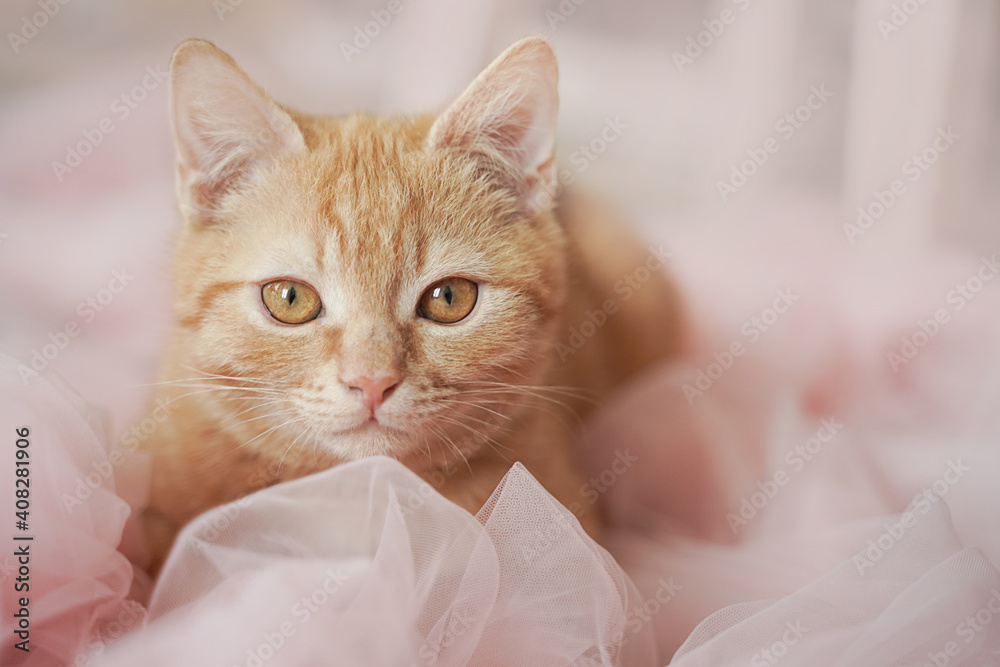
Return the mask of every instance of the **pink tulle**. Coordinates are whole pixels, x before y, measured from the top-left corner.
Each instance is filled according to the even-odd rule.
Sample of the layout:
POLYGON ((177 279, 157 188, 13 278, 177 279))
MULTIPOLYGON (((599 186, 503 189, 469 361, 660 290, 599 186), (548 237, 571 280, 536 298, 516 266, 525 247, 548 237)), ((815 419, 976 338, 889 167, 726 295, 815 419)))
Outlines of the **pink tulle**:
MULTIPOLYGON (((978 93, 992 73, 980 47, 998 40, 984 3, 928 3, 888 48, 875 25, 892 3, 879 3, 754 3, 747 17, 696 64, 676 77, 659 30, 640 40, 603 12, 582 11, 558 28, 563 100, 561 158, 576 176, 647 212, 646 237, 673 252, 668 272, 682 284, 693 350, 672 366, 651 370, 597 412, 580 444, 590 494, 608 513, 607 553, 596 546, 523 470, 514 469, 478 521, 447 503, 390 460, 365 461, 262 493, 201 517, 185 533, 155 592, 134 564, 144 560, 133 522, 149 481, 142 457, 117 458, 115 435, 145 423, 150 391, 132 388, 155 380, 169 322, 169 243, 177 224, 165 85, 156 89, 72 175, 58 182, 51 169, 149 64, 164 62, 175 40, 206 29, 197 11, 184 29, 155 12, 137 52, 94 60, 91 31, 75 29, 34 41, 35 56, 60 43, 80 69, 63 72, 66 56, 34 61, 2 107, 2 335, 19 361, 0 356, 0 664, 55 665, 510 664, 836 665, 1000 665, 1000 410, 1000 283, 979 252, 995 245, 995 101, 978 93), (716 184, 777 119, 800 102, 816 62, 829 60, 831 80, 842 81, 829 105, 737 194, 720 206, 716 184), (31 428, 31 654, 15 651, 13 430, 31 428), (909 155, 953 119, 963 139, 860 238, 842 232, 909 155), (570 157, 618 113, 632 129, 582 172, 570 157), (135 277, 93 321, 77 315, 78 304, 106 285, 113 270, 135 277), (753 341, 742 329, 778 298, 779 289, 799 297, 753 341), (80 331, 34 378, 20 372, 71 323, 80 331), (991 277, 960 307, 948 294, 982 269, 991 277), (828 39, 833 28, 854 44, 849 59, 828 39), (31 90, 28 81, 48 68, 51 81, 31 90), (905 361, 889 362, 921 330, 905 361), (943 238, 972 252, 936 248, 943 238), (931 320, 943 308, 949 320, 935 328, 931 320), (737 341, 746 354, 726 357, 737 341)), ((546 26, 546 13, 524 3, 453 3, 401 14, 381 43, 349 66, 329 69, 338 58, 315 58, 316 45, 353 30, 355 20, 330 3, 292 3, 240 7, 244 30, 226 34, 233 51, 258 60, 247 68, 292 92, 278 97, 304 109, 404 111, 442 104, 467 83, 488 44, 504 44, 511 25, 546 26)), ((672 45, 705 30, 697 3, 649 3, 676 17, 672 45)), ((26 10, 11 2, 7 24, 17 26, 26 10)))
MULTIPOLYGON (((67 501, 94 471, 112 471, 99 425, 88 421, 88 411, 76 396, 41 377, 33 380, 22 399, 14 361, 4 357, 2 400, 21 409, 20 420, 33 426, 33 529, 31 665, 67 664, 81 651, 101 665, 282 664, 546 665, 551 664, 656 665, 652 627, 627 623, 629 610, 640 603, 635 587, 610 555, 583 532, 575 518, 543 489, 519 463, 514 466, 476 518, 448 501, 400 464, 388 458, 372 458, 268 489, 200 516, 183 531, 155 589, 147 613, 128 595, 133 572, 129 561, 116 550, 129 508, 116 494, 111 473, 80 502, 67 501), (124 628, 139 630, 109 648, 105 642, 124 628)), ((5 622, 14 613, 5 589, 5 622)))
MULTIPOLYGON (((391 459, 372 458, 269 489, 203 515, 184 530, 145 609, 146 583, 122 552, 142 558, 126 527, 129 505, 141 505, 147 472, 141 457, 118 465, 98 419, 77 395, 45 374, 22 382, 16 361, 3 357, 0 402, 4 424, 30 425, 32 461, 32 648, 28 665, 83 664, 123 665, 480 664, 657 665, 756 665, 991 665, 1000 657, 1000 542, 995 483, 1000 454, 993 443, 1000 428, 990 408, 1000 355, 978 342, 984 330, 997 330, 995 287, 906 366, 902 384, 863 340, 851 344, 842 329, 825 344, 852 348, 853 370, 846 374, 824 364, 822 354, 800 364, 795 341, 816 311, 791 312, 760 349, 740 358, 700 396, 685 391, 720 346, 707 328, 702 352, 645 376, 597 414, 581 443, 592 491, 603 500, 610 524, 607 553, 519 465, 514 467, 477 517, 469 516, 391 459), (913 401, 925 406, 922 414, 905 409, 913 401)), ((4 632, 13 614, 10 560, 4 563, 4 632)), ((831 291, 823 297, 831 313, 860 305, 831 291)), ((972 264, 941 268, 961 277, 972 264)))
MULTIPOLYGON (((34 538, 29 541, 11 541, 5 529, 5 545, 0 562, 0 593, 4 664, 37 666, 71 664, 77 654, 89 647, 96 652, 105 649, 107 639, 120 636, 127 630, 142 626, 147 614, 139 604, 126 598, 133 586, 134 567, 119 550, 130 508, 116 479, 121 471, 109 462, 108 442, 101 422, 81 398, 58 380, 20 375, 17 361, 0 353, 0 424, 4 425, 0 509, 13 534, 34 538), (26 530, 15 530, 15 430, 27 428, 30 491, 26 530), (20 597, 27 597, 30 623, 29 653, 13 648, 20 597), (16 550, 26 546, 29 553, 24 563, 14 555, 16 550), (15 588, 15 583, 26 584, 28 589, 15 588)), ((139 484, 144 476, 140 460, 132 459, 122 465, 139 484)))

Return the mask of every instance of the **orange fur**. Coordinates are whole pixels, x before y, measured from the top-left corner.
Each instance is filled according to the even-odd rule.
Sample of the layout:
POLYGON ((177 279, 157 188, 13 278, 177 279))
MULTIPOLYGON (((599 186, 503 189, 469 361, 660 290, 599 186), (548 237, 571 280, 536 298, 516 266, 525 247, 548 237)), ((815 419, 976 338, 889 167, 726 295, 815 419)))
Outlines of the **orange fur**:
POLYGON ((642 264, 646 255, 593 204, 561 197, 556 211, 543 196, 554 188, 555 59, 545 41, 527 38, 510 48, 443 115, 406 118, 312 117, 277 106, 228 57, 208 42, 193 40, 180 44, 172 62, 172 117, 178 149, 178 192, 185 221, 175 248, 175 325, 157 398, 173 402, 172 418, 148 441, 155 460, 152 499, 143 517, 157 569, 177 530, 198 513, 268 485, 372 454, 394 456, 468 511, 476 512, 514 461, 521 461, 564 505, 577 507, 583 527, 597 535, 597 514, 584 499, 569 445, 577 420, 599 399, 641 367, 676 350, 680 328, 678 302, 667 281, 654 280, 628 300, 583 347, 561 360, 555 348, 590 311, 620 297, 613 282, 642 264), (450 275, 479 283, 479 302, 470 317, 452 326, 420 318, 415 307, 427 286, 450 275), (259 286, 280 277, 310 284, 325 304, 320 318, 294 327, 275 322, 261 303, 259 286), (364 374, 394 372, 401 381, 377 412, 378 426, 365 423, 369 411, 344 381, 346 370, 364 374))

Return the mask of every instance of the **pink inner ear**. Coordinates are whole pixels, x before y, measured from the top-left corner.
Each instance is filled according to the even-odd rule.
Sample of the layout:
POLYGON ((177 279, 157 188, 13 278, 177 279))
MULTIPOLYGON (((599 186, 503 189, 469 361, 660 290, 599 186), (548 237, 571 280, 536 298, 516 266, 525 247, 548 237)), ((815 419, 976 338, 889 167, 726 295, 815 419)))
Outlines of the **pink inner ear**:
POLYGON ((537 175, 551 159, 553 153, 557 102, 557 69, 552 51, 544 41, 539 39, 526 39, 514 45, 492 63, 436 121, 429 136, 430 146, 483 150, 497 153, 529 178, 537 175))
POLYGON ((257 161, 272 158, 282 153, 294 153, 305 149, 304 139, 294 120, 245 75, 227 55, 207 43, 198 43, 179 51, 172 66, 173 122, 184 204, 203 220, 210 219, 218 199, 257 161))

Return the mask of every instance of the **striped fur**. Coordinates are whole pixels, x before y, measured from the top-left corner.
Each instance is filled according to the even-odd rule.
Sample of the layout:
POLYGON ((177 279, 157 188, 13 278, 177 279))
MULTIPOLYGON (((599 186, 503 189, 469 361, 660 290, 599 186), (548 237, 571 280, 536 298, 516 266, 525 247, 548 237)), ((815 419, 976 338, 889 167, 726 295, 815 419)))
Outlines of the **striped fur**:
POLYGON ((611 288, 594 277, 632 270, 643 258, 627 238, 610 245, 587 230, 603 223, 533 205, 552 183, 556 61, 544 41, 527 38, 509 49, 441 117, 313 117, 280 107, 251 82, 225 54, 206 42, 190 41, 179 46, 172 65, 173 124, 178 148, 178 193, 185 220, 175 248, 175 327, 163 367, 159 398, 172 402, 171 418, 148 443, 154 457, 153 497, 144 517, 156 569, 176 531, 195 514, 264 486, 365 456, 395 456, 464 508, 477 511, 511 463, 520 459, 561 502, 577 506, 584 527, 597 534, 596 512, 581 497, 581 483, 568 448, 573 426, 591 405, 580 397, 599 398, 640 366, 677 348, 677 302, 667 284, 653 286, 566 364, 559 363, 554 349, 568 326, 611 295, 611 288), (461 276, 479 283, 479 302, 470 318, 447 327, 418 317, 415 306, 426 287, 447 276, 461 276), (261 304, 260 285, 281 277, 312 285, 325 303, 320 318, 298 327, 276 323, 261 304), (395 368, 402 382, 378 412, 379 428, 357 427, 369 414, 342 379, 346 368, 369 372, 395 368), (659 330, 655 337, 644 332, 643 317, 659 330))

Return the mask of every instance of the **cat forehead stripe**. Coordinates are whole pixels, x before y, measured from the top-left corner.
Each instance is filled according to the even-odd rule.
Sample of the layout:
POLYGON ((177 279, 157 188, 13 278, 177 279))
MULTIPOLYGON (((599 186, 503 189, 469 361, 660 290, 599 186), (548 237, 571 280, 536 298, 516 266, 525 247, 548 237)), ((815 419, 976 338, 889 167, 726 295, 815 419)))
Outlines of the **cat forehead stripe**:
POLYGON ((245 287, 245 282, 226 281, 210 284, 199 293, 197 297, 195 311, 180 319, 179 324, 187 328, 198 328, 202 326, 209 312, 213 309, 220 298, 227 293, 245 287))
POLYGON ((472 514, 482 507, 514 460, 521 461, 552 494, 577 515, 589 533, 596 528, 596 507, 569 453, 571 416, 586 417, 584 396, 600 401, 643 365, 658 360, 677 340, 676 304, 655 279, 634 284, 636 266, 653 268, 617 222, 590 199, 578 206, 571 187, 558 193, 558 207, 546 194, 558 190, 554 154, 557 77, 555 57, 544 39, 522 39, 499 57, 441 113, 380 118, 372 115, 320 116, 301 113, 273 101, 230 57, 199 39, 180 44, 171 65, 171 121, 177 152, 178 201, 184 222, 177 238, 174 275, 175 323, 157 391, 172 409, 145 444, 155 456, 150 511, 142 516, 157 564, 163 560, 177 531, 202 511, 261 489, 359 458, 392 456, 472 514), (260 289, 275 280, 294 280, 312 288, 323 304, 291 297, 260 289), (430 291, 446 282, 462 290, 445 299, 430 291), (191 371, 209 376, 210 386, 191 386, 191 371))

